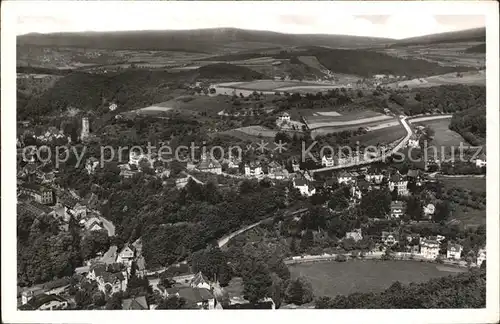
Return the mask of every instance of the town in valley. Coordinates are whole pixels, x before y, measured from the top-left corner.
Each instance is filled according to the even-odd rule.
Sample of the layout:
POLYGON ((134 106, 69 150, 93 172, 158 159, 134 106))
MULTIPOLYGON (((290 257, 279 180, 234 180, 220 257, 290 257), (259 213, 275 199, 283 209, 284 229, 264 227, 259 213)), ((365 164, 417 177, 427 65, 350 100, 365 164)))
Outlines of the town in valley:
POLYGON ((230 28, 213 28, 181 31, 81 32, 47 34, 29 33, 17 36, 17 301, 18 310, 313 309, 392 308, 486 308, 486 29, 482 27, 401 39, 354 36, 291 34, 230 28))

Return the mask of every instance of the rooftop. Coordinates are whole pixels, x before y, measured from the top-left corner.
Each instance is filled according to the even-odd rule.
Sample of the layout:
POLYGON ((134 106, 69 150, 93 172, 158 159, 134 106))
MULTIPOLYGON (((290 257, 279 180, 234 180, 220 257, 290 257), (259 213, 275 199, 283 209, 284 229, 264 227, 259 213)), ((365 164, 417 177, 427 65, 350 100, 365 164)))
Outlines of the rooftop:
POLYGON ((145 296, 138 296, 140 297, 136 297, 122 300, 122 309, 125 310, 145 310, 149 309, 145 296))
POLYGON ((179 296, 187 300, 187 301, 196 303, 200 302, 207 301, 210 299, 214 298, 211 292, 210 291, 204 288, 200 288, 182 287, 184 288, 179 288, 178 292, 179 296))
POLYGON ((43 305, 50 302, 55 301, 63 302, 67 302, 67 300, 60 296, 53 294, 48 295, 46 294, 41 294, 37 296, 36 296, 29 300, 27 304, 23 305, 20 309, 27 310, 36 310, 40 308, 43 305))

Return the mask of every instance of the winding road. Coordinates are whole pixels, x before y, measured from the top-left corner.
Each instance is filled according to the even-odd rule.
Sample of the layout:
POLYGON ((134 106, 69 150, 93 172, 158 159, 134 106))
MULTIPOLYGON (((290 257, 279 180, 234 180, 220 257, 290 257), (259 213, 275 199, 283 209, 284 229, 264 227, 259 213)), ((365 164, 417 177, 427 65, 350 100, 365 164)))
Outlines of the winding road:
POLYGON ((369 164, 381 161, 387 157, 394 154, 406 146, 410 138, 413 134, 411 127, 407 124, 410 123, 449 118, 453 115, 427 115, 429 116, 409 117, 404 117, 400 118, 400 121, 407 133, 405 137, 393 148, 388 152, 379 157, 363 160, 347 164, 321 168, 309 171, 312 173, 321 172, 341 169, 347 168, 369 164))
MULTIPOLYGON (((271 217, 266 218, 257 222, 244 227, 236 231, 226 235, 221 238, 217 241, 219 248, 220 248, 226 245, 230 240, 236 236, 241 234, 259 225, 263 222, 267 220, 271 219, 275 216, 271 216, 271 217)), ((286 213, 286 217, 288 217, 296 215, 307 211, 309 209, 305 208, 303 208, 287 214, 286 213)))

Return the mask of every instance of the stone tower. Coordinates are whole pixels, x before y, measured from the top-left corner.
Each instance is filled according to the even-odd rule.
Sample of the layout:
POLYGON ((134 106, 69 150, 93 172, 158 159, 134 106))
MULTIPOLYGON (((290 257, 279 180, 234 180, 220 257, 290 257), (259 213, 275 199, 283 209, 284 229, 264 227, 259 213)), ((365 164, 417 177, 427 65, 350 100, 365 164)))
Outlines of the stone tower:
POLYGON ((89 122, 88 117, 83 117, 82 120, 81 141, 82 140, 87 139, 90 133, 89 126, 89 122))

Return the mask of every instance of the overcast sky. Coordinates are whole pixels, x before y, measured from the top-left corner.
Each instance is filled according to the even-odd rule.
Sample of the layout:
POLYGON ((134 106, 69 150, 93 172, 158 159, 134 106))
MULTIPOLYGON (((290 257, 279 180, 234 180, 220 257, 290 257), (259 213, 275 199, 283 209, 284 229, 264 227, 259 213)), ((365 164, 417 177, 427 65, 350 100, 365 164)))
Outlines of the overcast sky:
MULTIPOLYGON (((106 31, 188 29, 223 27, 231 27, 258 30, 266 30, 287 33, 339 34, 394 38, 398 39, 435 33, 453 31, 485 26, 484 15, 436 15, 431 11, 407 6, 394 13, 394 9, 388 9, 391 14, 380 14, 381 5, 367 14, 351 14, 353 10, 348 10, 338 3, 328 2, 303 3, 291 2, 259 2, 255 3, 215 2, 208 3, 192 2, 148 2, 136 1, 115 3, 111 2, 91 1, 83 3, 47 2, 28 1, 17 4, 17 35, 34 32, 44 33, 68 31, 106 31)), ((364 12, 370 6, 362 6, 364 12)))

